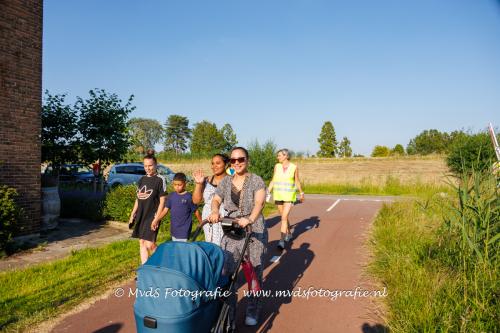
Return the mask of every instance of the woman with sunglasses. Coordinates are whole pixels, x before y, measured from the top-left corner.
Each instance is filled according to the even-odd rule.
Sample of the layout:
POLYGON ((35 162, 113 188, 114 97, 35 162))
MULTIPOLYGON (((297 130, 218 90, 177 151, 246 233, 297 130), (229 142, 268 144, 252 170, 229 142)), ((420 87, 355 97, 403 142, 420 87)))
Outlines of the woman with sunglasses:
MULTIPOLYGON (((229 163, 229 159, 227 155, 223 154, 215 154, 212 158, 211 163, 211 167, 213 174, 211 177, 205 177, 202 170, 198 170, 193 173, 193 177, 195 181, 195 188, 192 195, 193 204, 199 204, 204 200, 204 204, 202 212, 202 220, 206 220, 210 216, 212 200, 218 185, 227 174, 226 170, 229 163)), ((221 223, 217 223, 204 224, 203 228, 205 236, 205 240, 220 246, 221 241, 223 234, 221 223)), ((219 211, 220 215, 225 216, 223 205, 220 205, 219 211)))
MULTIPOLYGON (((262 287, 263 264, 263 258, 267 245, 268 235, 262 212, 265 203, 266 187, 262 178, 248 171, 249 160, 248 151, 242 147, 236 147, 231 150, 230 162, 235 171, 234 175, 223 178, 216 190, 212 202, 212 211, 209 219, 212 223, 220 221, 219 209, 222 203, 227 213, 226 217, 235 218, 240 227, 251 225, 252 231, 246 260, 250 261, 254 268, 259 286, 262 287)), ((237 240, 224 235, 220 243, 225 255, 225 273, 229 275, 236 269, 236 260, 240 257, 244 244, 244 239, 237 240)), ((260 297, 253 296, 248 298, 246 313, 245 324, 249 326, 257 325, 262 301, 260 297)), ((231 301, 232 307, 231 318, 234 319, 234 313, 236 306, 236 298, 234 292, 231 301)))
POLYGON ((281 238, 278 244, 278 248, 285 249, 285 242, 291 241, 291 235, 288 217, 293 206, 296 200, 296 194, 297 188, 300 193, 300 201, 304 202, 304 193, 302 190, 299 178, 298 169, 296 165, 290 162, 290 156, 288 149, 280 149, 277 154, 278 163, 275 165, 274 170, 273 178, 269 185, 268 191, 273 193, 273 198, 281 216, 281 238))

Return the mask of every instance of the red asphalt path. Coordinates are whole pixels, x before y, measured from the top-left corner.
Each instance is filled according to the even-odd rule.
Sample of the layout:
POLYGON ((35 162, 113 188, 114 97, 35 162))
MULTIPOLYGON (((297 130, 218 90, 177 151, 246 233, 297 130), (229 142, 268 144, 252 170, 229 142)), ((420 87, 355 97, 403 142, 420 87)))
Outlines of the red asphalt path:
MULTIPOLYGON (((276 248, 279 238, 279 217, 270 218, 266 222, 269 229, 269 244, 264 275, 264 289, 273 291, 280 290, 310 291, 308 300, 306 294, 283 297, 269 297, 264 299, 264 305, 259 325, 255 327, 244 327, 244 303, 243 290, 246 286, 239 288, 238 319, 238 332, 384 332, 385 328, 376 314, 378 308, 376 303, 381 298, 360 296, 364 290, 377 290, 362 276, 363 264, 367 262, 366 235, 370 225, 384 201, 391 201, 391 198, 383 197, 307 195, 305 203, 294 206, 290 218, 293 229, 293 239, 285 251, 281 252, 276 248), (331 298, 315 295, 320 289, 329 290, 331 298), (334 299, 335 291, 349 291, 354 290, 334 299), (269 260, 274 257, 280 259, 274 263, 269 260)), ((52 332, 70 332, 119 333, 135 332, 135 323, 133 313, 134 298, 129 296, 117 297, 113 294, 107 298, 96 302, 87 309, 67 317, 54 327, 52 332)), ((126 291, 136 286, 132 281, 122 287, 126 291)), ((240 281, 243 285, 244 279, 240 274, 240 281)))

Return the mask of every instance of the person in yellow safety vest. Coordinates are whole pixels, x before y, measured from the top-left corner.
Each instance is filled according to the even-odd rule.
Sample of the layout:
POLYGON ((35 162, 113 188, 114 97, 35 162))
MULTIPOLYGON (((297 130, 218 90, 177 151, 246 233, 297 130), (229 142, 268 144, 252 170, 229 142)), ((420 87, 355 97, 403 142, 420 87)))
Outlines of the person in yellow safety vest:
POLYGON ((270 193, 272 193, 274 201, 278 208, 281 218, 281 237, 277 247, 284 249, 285 247, 285 243, 291 240, 292 236, 290 231, 288 218, 292 207, 297 199, 297 189, 301 195, 299 199, 302 203, 304 200, 304 193, 302 190, 299 178, 299 172, 297 166, 289 161, 290 155, 288 149, 280 149, 277 154, 278 163, 274 166, 274 172, 272 180, 269 184, 267 202, 270 198, 270 193))

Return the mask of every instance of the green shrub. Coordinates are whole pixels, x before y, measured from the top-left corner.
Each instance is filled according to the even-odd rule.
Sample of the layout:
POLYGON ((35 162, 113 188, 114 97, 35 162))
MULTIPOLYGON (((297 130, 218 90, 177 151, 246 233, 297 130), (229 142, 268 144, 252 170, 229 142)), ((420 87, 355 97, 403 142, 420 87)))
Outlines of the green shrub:
POLYGON ((488 170, 496 159, 495 153, 489 135, 486 133, 479 133, 477 134, 459 136, 454 142, 447 157, 447 164, 451 171, 458 175, 462 174, 464 172, 470 173, 472 169, 481 172, 488 170))
POLYGON ((258 141, 254 141, 248 148, 249 153, 250 157, 250 161, 249 170, 254 173, 262 177, 266 181, 271 180, 273 176, 274 168, 276 161, 276 145, 270 140, 262 145, 259 144, 258 141))
POLYGON ((386 157, 390 155, 391 151, 387 146, 376 145, 373 150, 371 154, 372 157, 386 157))
POLYGON ((4 254, 7 246, 11 240, 12 234, 14 229, 22 214, 22 210, 18 206, 14 200, 19 196, 16 190, 12 188, 2 185, 0 188, 0 256, 4 254))
POLYGON ((128 222, 131 213, 135 202, 137 189, 135 185, 127 185, 125 186, 118 186, 112 189, 107 193, 104 206, 104 216, 108 219, 116 221, 128 222))
POLYGON ((391 155, 398 155, 402 156, 405 155, 405 151, 403 146, 400 144, 396 144, 394 148, 391 151, 391 155))

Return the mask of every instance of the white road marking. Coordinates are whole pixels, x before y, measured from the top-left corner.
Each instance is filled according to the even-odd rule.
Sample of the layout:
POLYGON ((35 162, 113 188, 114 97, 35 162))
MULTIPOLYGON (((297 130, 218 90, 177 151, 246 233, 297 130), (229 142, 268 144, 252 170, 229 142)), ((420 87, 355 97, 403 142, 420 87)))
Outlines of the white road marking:
POLYGON ((337 199, 334 204, 331 205, 326 211, 328 212, 332 210, 342 199, 337 199))

